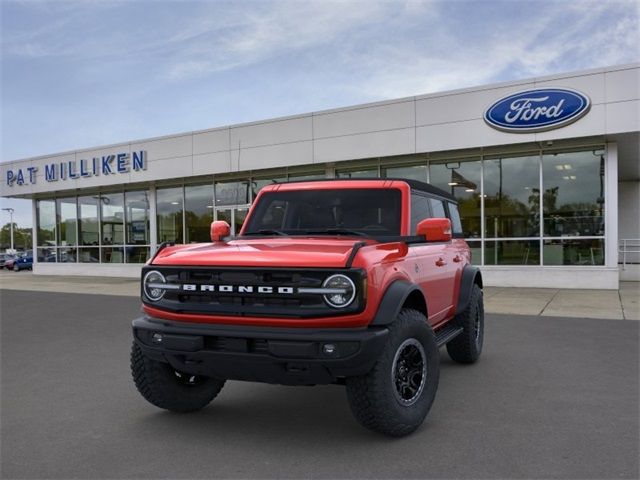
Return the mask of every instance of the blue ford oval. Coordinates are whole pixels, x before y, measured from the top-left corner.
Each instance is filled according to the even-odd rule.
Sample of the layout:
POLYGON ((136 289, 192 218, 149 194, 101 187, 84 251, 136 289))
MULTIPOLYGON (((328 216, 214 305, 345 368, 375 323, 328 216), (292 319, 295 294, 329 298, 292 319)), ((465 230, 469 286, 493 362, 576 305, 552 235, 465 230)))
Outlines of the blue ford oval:
POLYGON ((587 113, 590 107, 590 99, 584 94, 575 90, 554 88, 542 88, 520 92, 501 99, 490 106, 484 113, 484 119, 492 127, 503 131, 528 133, 559 128, 575 121, 587 113))

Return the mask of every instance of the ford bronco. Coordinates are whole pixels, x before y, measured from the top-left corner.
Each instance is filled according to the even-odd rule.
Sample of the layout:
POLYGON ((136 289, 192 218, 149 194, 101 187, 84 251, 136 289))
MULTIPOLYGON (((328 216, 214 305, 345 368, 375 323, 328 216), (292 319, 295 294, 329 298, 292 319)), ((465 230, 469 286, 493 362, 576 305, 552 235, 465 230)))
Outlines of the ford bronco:
POLYGON ((473 363, 479 358, 483 343, 484 316, 481 272, 470 264, 470 250, 464 239, 455 197, 426 183, 398 179, 317 180, 269 185, 260 191, 237 238, 229 238, 230 226, 218 220, 211 225, 211 243, 184 245, 163 244, 142 270, 141 292, 144 316, 133 321, 132 376, 141 395, 157 407, 182 413, 202 409, 219 393, 227 379, 290 385, 345 384, 349 404, 357 420, 365 427, 392 436, 408 435, 421 425, 434 400, 439 380, 439 347, 446 345, 450 358, 459 363, 473 363))

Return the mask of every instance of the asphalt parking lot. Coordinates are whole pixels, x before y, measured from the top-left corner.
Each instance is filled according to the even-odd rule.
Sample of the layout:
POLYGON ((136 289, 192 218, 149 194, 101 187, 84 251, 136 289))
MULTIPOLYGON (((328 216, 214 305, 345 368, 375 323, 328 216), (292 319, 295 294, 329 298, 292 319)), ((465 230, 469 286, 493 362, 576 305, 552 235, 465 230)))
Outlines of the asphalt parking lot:
POLYGON ((469 367, 452 363, 443 351, 440 387, 434 405, 424 425, 413 436, 394 440, 363 430, 351 416, 342 386, 290 387, 228 382, 219 397, 202 412, 186 415, 169 414, 148 405, 136 391, 129 374, 130 320, 139 313, 138 299, 129 297, 1 290, 1 478, 505 478, 639 478, 639 322, 592 319, 488 315, 485 350, 479 363, 469 367))

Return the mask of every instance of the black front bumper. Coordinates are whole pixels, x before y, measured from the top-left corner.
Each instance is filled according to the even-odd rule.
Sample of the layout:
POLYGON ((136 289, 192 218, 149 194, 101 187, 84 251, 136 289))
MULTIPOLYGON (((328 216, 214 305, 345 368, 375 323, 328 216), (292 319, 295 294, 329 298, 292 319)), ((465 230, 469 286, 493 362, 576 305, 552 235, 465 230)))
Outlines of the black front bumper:
POLYGON ((290 385, 305 385, 334 383, 345 377, 365 374, 371 369, 382 351, 388 332, 386 328, 337 329, 256 327, 200 324, 167 321, 149 317, 142 317, 133 321, 134 340, 148 357, 168 363, 177 370, 187 373, 225 379, 243 380, 290 385))

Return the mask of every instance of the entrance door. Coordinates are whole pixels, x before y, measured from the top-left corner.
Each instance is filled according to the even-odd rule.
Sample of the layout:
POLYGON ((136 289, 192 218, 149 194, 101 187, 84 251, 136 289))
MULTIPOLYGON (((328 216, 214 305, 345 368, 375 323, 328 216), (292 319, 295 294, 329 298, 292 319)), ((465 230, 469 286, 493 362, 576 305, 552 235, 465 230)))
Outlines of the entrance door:
POLYGON ((231 206, 223 208, 217 208, 215 220, 227 221, 231 228, 231 235, 233 236, 238 235, 248 212, 249 206, 247 205, 242 205, 240 206, 231 206))

